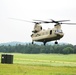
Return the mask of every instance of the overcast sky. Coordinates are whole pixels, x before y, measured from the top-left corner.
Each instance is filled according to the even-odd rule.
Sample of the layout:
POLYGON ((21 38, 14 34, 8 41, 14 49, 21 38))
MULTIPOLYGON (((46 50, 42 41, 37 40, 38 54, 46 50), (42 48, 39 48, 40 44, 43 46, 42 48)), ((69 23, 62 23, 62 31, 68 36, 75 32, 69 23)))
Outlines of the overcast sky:
MULTIPOLYGON (((20 21, 9 19, 10 18, 14 18, 26 20, 30 21, 35 19, 37 20, 41 19, 39 20, 47 20, 51 19, 58 20, 72 20, 69 22, 75 22, 76 24, 76 0, 0 0, 0 43, 10 42, 12 41, 27 42, 31 42, 31 37, 29 36, 33 33, 31 31, 33 30, 34 24, 27 22, 20 21)), ((64 25, 63 23, 62 28, 63 30, 65 35, 64 36, 60 41, 57 42, 65 42, 70 43, 76 45, 76 26, 74 25, 64 25)), ((54 24, 42 24, 43 29, 52 28, 53 28, 54 24)))

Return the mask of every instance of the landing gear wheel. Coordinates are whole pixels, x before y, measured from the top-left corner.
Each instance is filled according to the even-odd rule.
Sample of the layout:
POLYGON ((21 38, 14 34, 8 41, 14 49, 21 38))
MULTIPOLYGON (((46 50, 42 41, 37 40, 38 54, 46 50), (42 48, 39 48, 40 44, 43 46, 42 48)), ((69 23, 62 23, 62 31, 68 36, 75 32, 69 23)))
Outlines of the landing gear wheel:
POLYGON ((32 40, 32 44, 34 44, 34 42, 32 40))
POLYGON ((58 44, 57 40, 55 43, 56 44, 58 44))
POLYGON ((44 42, 44 45, 46 45, 46 42, 44 42))

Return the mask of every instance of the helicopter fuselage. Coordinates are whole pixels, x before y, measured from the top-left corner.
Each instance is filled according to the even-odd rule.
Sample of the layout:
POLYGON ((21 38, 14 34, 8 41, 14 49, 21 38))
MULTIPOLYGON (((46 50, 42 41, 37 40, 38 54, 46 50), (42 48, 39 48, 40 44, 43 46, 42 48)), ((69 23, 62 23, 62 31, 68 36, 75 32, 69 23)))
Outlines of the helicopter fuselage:
POLYGON ((53 29, 49 29, 45 30, 44 29, 36 33, 34 33, 31 35, 32 39, 32 41, 36 41, 45 43, 50 41, 59 40, 64 36, 64 34, 61 29, 61 25, 55 25, 53 29))

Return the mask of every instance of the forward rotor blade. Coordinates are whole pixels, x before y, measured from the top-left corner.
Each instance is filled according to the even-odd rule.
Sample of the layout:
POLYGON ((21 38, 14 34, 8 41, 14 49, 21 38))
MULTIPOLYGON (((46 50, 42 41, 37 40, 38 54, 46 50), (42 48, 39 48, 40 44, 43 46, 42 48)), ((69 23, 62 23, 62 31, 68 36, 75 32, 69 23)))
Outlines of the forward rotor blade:
POLYGON ((71 21, 69 20, 62 20, 56 21, 52 19, 49 19, 53 22, 56 23, 60 22, 71 21))
POLYGON ((67 24, 72 25, 76 25, 76 23, 59 23, 62 24, 67 24))
POLYGON ((69 21, 71 20, 60 20, 56 22, 62 22, 69 21))

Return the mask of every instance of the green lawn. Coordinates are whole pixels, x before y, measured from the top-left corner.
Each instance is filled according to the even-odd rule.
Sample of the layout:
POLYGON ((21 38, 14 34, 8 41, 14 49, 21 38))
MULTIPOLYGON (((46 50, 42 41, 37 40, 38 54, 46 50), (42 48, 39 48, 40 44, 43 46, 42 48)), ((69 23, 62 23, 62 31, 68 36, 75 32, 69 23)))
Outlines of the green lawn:
MULTIPOLYGON (((76 75, 76 55, 74 54, 67 55, 57 54, 14 54, 13 52, 14 57, 13 64, 0 64, 0 75, 76 75)), ((1 53, 0 55, 1 57, 1 53)))

